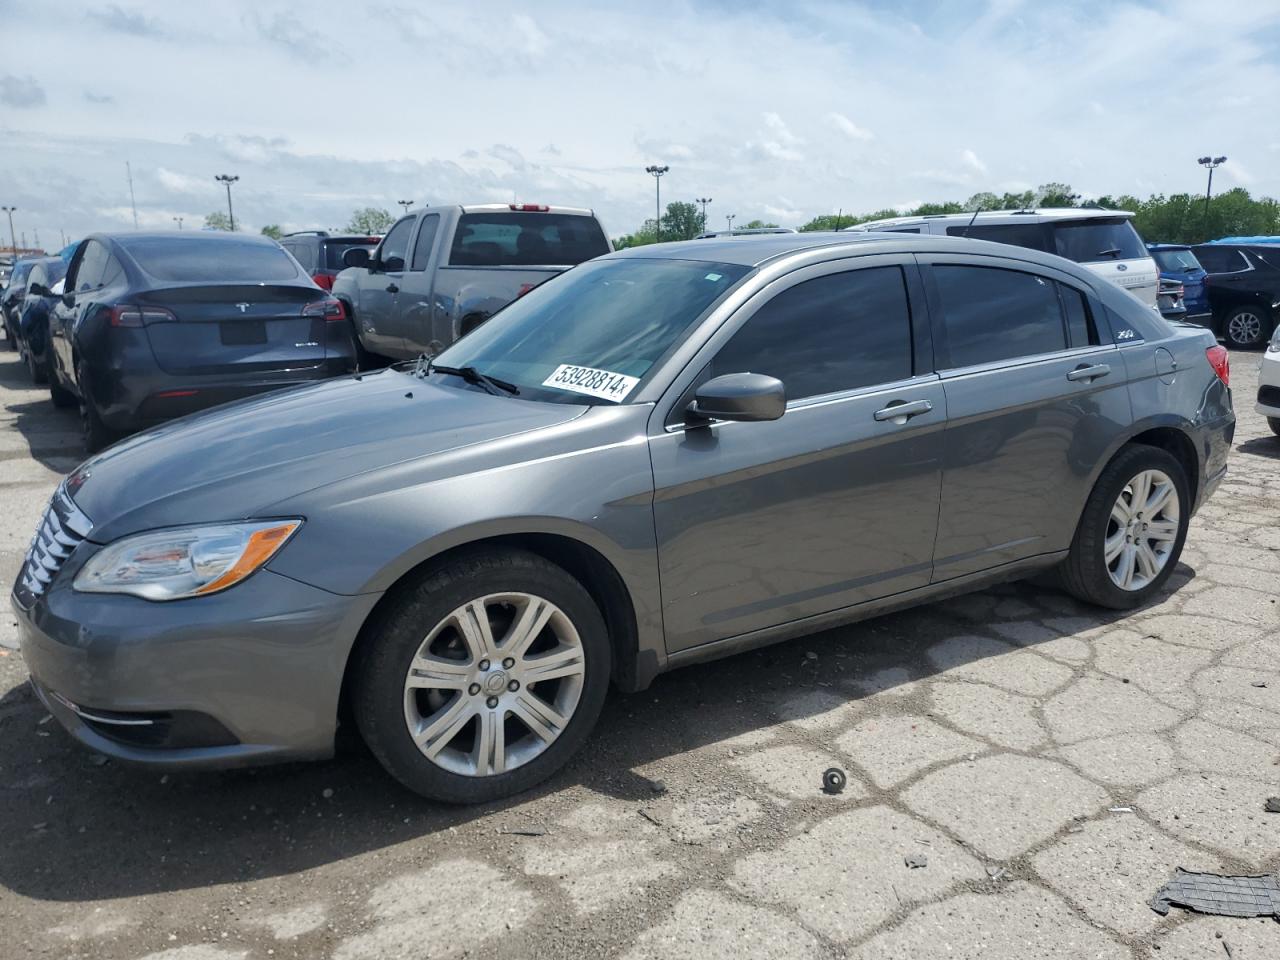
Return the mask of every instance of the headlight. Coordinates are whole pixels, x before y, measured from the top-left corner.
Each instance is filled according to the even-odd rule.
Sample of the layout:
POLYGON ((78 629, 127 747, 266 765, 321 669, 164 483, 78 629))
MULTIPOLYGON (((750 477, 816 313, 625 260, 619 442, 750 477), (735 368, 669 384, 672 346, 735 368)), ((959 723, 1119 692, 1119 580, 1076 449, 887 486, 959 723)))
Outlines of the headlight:
POLYGON ((284 545, 303 521, 291 520, 176 527, 131 536, 111 544, 92 557, 74 578, 73 589, 84 592, 132 594, 149 600, 164 601, 215 593, 237 584, 265 564, 284 545))
POLYGON ((1280 326, 1279 324, 1273 333, 1267 349, 1268 352, 1280 352, 1280 326))

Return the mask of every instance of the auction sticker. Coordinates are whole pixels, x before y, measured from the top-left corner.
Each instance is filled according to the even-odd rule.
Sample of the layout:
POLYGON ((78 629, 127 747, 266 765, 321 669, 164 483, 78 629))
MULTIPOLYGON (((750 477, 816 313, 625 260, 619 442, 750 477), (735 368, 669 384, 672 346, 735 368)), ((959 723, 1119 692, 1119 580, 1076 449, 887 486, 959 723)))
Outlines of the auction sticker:
POLYGON ((588 395, 620 403, 625 397, 639 382, 639 378, 594 368, 565 364, 561 364, 543 381, 542 385, 588 395))

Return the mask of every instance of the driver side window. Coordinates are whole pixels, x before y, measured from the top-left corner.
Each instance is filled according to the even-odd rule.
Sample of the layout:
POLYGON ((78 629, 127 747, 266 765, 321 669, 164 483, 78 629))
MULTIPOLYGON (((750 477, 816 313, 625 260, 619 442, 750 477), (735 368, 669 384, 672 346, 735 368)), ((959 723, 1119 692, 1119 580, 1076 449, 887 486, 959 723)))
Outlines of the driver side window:
POLYGON ((416 217, 410 216, 396 223, 383 240, 379 254, 379 259, 384 270, 391 272, 396 272, 404 270, 408 249, 408 242, 416 217))
POLYGON ((87 244, 76 272, 75 285, 75 292, 84 292, 97 289, 101 286, 109 255, 105 246, 97 241, 90 240, 87 244))

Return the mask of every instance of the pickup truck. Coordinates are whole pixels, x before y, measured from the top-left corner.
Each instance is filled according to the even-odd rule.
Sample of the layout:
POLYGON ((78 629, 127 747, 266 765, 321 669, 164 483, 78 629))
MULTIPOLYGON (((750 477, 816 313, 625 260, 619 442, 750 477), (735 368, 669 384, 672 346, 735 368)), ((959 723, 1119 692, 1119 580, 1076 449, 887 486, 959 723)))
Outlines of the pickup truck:
POLYGON ((588 209, 516 203, 427 207, 410 212, 395 223, 374 250, 355 246, 343 255, 344 270, 334 279, 332 292, 344 305, 362 350, 361 361, 371 360, 366 354, 395 359, 411 359, 423 354, 434 355, 487 320, 495 312, 545 280, 581 262, 611 252, 612 246, 596 215, 588 209))

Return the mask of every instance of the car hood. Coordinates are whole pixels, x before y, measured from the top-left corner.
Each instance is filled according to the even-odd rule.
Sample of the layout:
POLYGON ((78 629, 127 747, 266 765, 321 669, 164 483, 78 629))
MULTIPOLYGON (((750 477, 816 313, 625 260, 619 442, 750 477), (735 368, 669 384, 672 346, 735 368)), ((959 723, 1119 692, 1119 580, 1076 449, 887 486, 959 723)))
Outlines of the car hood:
POLYGON ((589 407, 524 401, 447 384, 431 383, 406 371, 386 370, 273 393, 220 407, 139 434, 86 461, 67 479, 69 493, 94 526, 89 539, 102 543, 139 530, 197 522, 216 522, 258 516, 263 508, 321 486, 385 467, 564 423, 581 415, 589 407))

